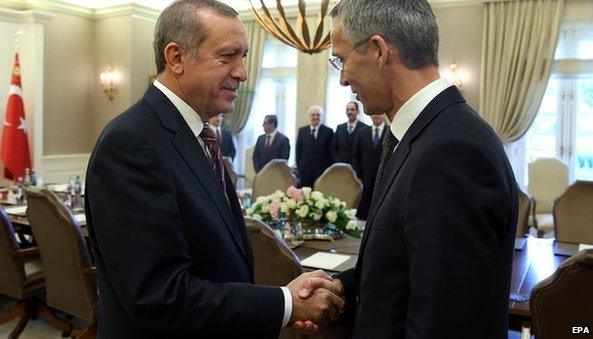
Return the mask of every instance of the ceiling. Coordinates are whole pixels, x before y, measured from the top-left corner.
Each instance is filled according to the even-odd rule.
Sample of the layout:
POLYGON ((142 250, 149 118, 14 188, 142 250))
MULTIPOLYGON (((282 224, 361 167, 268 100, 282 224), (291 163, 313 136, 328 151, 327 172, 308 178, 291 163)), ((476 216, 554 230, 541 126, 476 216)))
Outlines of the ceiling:
MULTIPOLYGON (((163 9, 174 0, 95 0, 60 0, 58 1, 92 9, 98 9, 110 7, 125 4, 135 3, 143 6, 159 10, 163 9)), ((238 11, 248 9, 250 6, 249 0, 221 0, 221 1, 230 5, 238 11)), ((282 0, 287 6, 297 4, 298 0, 282 0)), ((276 1, 274 0, 265 0, 265 4, 274 6, 276 1)), ((321 2, 321 0, 306 0, 309 2, 321 2)), ((255 0, 255 4, 259 2, 259 0, 255 0)))

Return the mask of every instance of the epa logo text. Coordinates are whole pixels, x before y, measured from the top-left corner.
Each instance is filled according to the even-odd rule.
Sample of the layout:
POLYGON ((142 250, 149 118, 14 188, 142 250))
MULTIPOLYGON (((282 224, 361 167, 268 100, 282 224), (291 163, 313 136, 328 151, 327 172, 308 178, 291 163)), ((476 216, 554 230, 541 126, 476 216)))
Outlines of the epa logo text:
POLYGON ((572 333, 575 334, 589 334, 590 332, 588 327, 587 326, 583 327, 579 326, 573 326, 572 329, 572 333))

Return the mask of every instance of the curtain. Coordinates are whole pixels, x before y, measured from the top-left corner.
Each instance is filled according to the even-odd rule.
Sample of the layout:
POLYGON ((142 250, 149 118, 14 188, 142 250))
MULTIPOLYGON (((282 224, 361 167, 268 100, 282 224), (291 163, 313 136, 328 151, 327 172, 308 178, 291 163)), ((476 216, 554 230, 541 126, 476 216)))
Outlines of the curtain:
POLYGON ((539 109, 550 75, 561 24, 565 0, 520 0, 516 1, 490 2, 486 4, 480 94, 480 114, 494 129, 504 144, 515 141, 525 134, 533 122, 539 109))
POLYGON ((248 75, 248 80, 240 85, 238 92, 238 97, 235 102, 235 106, 233 111, 225 116, 224 125, 234 134, 241 132, 247 123, 255 94, 255 91, 259 77, 259 73, 263 56, 263 52, 265 36, 265 32, 257 22, 253 20, 244 22, 245 27, 249 44, 249 52, 246 58, 245 63, 248 75))

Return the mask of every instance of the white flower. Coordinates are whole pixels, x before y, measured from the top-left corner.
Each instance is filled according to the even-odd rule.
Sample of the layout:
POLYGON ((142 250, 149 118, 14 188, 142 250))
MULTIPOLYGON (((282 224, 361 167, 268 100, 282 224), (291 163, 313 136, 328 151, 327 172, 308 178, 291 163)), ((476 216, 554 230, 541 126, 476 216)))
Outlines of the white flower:
POLYGON ((346 216, 350 219, 354 219, 356 214, 356 209, 349 209, 351 210, 346 210, 345 212, 346 216))
POLYGON ((316 221, 320 220, 322 216, 322 214, 320 213, 311 213, 310 216, 316 221))
POLYGON ((328 211, 325 216, 330 223, 334 223, 336 221, 337 217, 337 212, 335 211, 328 211))
POLYGON ((295 209, 297 206, 297 204, 295 200, 293 199, 289 199, 285 202, 288 209, 295 209))
POLYGON ((312 191, 310 187, 304 187, 303 186, 302 191, 305 197, 307 197, 311 194, 311 190, 312 191))
POLYGON ((251 217, 255 219, 260 219, 261 221, 262 217, 260 214, 255 214, 251 217))
POLYGON ((347 206, 346 203, 342 201, 341 203, 340 201, 340 206, 344 208, 348 207, 347 206))
POLYGON ((267 199, 269 198, 265 196, 261 196, 257 198, 255 203, 257 204, 261 204, 270 201, 267 199))
POLYGON ((298 217, 305 218, 309 213, 309 206, 305 205, 304 205, 300 207, 300 208, 297 212, 297 214, 300 216, 298 217))
POLYGON ((346 229, 349 230, 356 230, 358 228, 358 224, 357 221, 353 220, 350 220, 346 226, 346 229))
POLYGON ((323 200, 318 200, 315 204, 316 207, 320 209, 323 209, 326 204, 327 203, 323 200))
POLYGON ((284 192, 283 192, 279 190, 277 190, 273 195, 271 200, 275 200, 275 199, 284 197, 284 192))
POLYGON ((323 199, 323 194, 321 192, 317 191, 313 191, 311 194, 311 198, 318 201, 323 199))
POLYGON ((288 209, 287 203, 281 203, 280 206, 280 211, 283 213, 287 213, 288 209))
POLYGON ((262 204, 261 211, 263 213, 269 213, 269 203, 265 202, 267 203, 262 204))

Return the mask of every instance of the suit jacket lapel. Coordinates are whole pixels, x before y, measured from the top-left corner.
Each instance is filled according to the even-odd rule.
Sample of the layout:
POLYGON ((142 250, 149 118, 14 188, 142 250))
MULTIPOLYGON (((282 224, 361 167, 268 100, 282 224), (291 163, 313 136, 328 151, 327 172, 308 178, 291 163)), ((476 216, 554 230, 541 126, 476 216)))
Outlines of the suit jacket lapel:
POLYGON ((197 139, 189 128, 176 108, 161 91, 151 85, 145 96, 145 100, 153 107, 163 123, 164 127, 176 133, 173 140, 173 144, 184 160, 194 175, 204 188, 215 205, 233 239, 247 261, 247 256, 241 240, 236 222, 229 211, 230 207, 223 192, 219 186, 218 181, 210 164, 197 139))
MULTIPOLYGON (((373 225, 374 218, 386 195, 393 183, 399 171, 409 154, 411 142, 418 137, 427 125, 442 111, 450 105, 466 102, 456 87, 453 86, 446 89, 433 99, 412 124, 402 139, 398 144, 381 180, 378 190, 374 195, 368 214, 370 217, 367 221, 359 255, 358 263, 360 263, 368 237, 370 231, 373 225)), ((389 126, 385 126, 384 133, 386 128, 389 126)))

